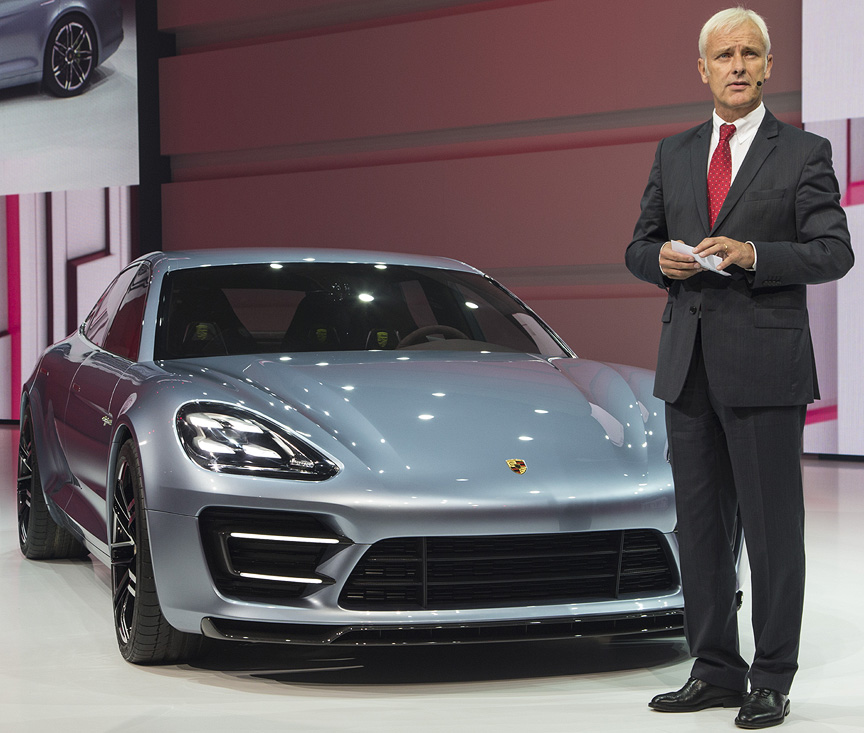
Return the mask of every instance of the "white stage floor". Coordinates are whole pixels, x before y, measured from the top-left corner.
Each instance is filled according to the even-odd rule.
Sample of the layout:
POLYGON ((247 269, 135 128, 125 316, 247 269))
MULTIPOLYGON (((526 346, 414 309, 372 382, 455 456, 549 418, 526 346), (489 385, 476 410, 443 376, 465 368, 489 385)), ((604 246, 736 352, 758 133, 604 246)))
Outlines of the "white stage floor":
MULTIPOLYGON (((683 640, 579 640, 452 647, 302 650, 221 644, 195 666, 137 667, 123 661, 116 649, 112 624, 109 579, 105 568, 89 561, 31 562, 21 557, 17 544, 15 506, 16 428, 0 427, 0 646, 0 730, 62 733, 223 733, 289 731, 489 733, 499 731, 574 733, 733 731, 734 709, 675 715, 652 712, 645 705, 654 694, 678 688, 687 679, 690 663, 683 640)), ((863 730, 864 722, 864 463, 807 460, 804 467, 807 499, 808 585, 800 671, 792 691, 792 712, 782 730, 809 733, 863 730)), ((742 615, 743 646, 752 651, 746 599, 742 615)))

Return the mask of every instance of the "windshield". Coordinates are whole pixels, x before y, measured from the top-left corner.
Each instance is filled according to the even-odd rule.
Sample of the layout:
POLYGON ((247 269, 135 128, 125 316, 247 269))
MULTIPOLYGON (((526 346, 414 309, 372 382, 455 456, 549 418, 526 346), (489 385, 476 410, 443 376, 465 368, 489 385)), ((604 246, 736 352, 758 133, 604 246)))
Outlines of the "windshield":
POLYGON ((414 349, 517 352, 556 356, 568 356, 560 341, 538 318, 491 279, 477 274, 442 269, 378 264, 273 263, 211 267, 175 271, 166 275, 162 288, 154 357, 158 359, 282 352, 414 349))

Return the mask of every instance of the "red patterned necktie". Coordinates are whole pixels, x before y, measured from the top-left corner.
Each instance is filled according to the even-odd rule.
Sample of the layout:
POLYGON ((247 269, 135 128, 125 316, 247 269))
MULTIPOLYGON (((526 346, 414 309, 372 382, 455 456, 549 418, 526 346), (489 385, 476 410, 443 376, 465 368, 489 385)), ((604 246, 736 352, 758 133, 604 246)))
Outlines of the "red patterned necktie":
POLYGON ((735 125, 723 123, 720 127, 720 136, 718 144, 712 156, 708 172, 707 186, 708 192, 709 219, 712 229, 730 187, 732 166, 729 139, 736 131, 735 125))

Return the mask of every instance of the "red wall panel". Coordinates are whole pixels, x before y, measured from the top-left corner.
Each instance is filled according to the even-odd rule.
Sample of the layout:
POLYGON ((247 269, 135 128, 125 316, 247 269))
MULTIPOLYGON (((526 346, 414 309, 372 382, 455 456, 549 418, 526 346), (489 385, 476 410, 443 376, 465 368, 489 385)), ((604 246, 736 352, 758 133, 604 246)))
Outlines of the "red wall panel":
MULTIPOLYGON (((259 245, 351 246, 453 256, 497 273, 542 312, 585 355, 653 367, 663 292, 634 280, 622 265, 657 140, 709 117, 711 96, 696 72, 697 36, 702 23, 719 8, 715 0, 620 0, 612 5, 605 0, 408 0, 383 3, 340 0, 159 0, 159 27, 177 34, 178 55, 160 62, 162 148, 173 164, 174 182, 163 187, 165 249, 259 245)), ((766 89, 766 104, 786 122, 800 119, 801 9, 789 0, 759 0, 773 37, 775 66, 766 89)))
MULTIPOLYGON (((488 125, 705 101, 707 92, 696 74, 696 34, 706 15, 704 2, 681 3, 659 23, 656 3, 628 3, 628 12, 611 17, 608 4, 556 0, 347 32, 250 45, 165 59, 160 69, 163 153, 169 154, 254 148, 488 125)), ((780 65, 771 80, 772 93, 800 88, 799 68, 780 65)))
POLYGON ((252 2, 245 0, 171 0, 167 2, 161 2, 159 8, 159 24, 161 28, 176 31, 208 24, 229 24, 246 21, 252 18, 268 19, 292 11, 297 11, 334 6, 333 0, 265 0, 256 0, 252 2))
POLYGON ((330 170, 281 175, 175 183, 164 187, 165 248, 287 245, 349 247, 417 252, 463 258, 482 268, 506 266, 542 266, 620 262, 638 213, 638 205, 655 147, 651 142, 633 145, 330 170), (629 167, 634 159, 641 162, 641 176, 621 177, 619 172, 629 167), (207 216, 189 216, 206 210, 207 216))

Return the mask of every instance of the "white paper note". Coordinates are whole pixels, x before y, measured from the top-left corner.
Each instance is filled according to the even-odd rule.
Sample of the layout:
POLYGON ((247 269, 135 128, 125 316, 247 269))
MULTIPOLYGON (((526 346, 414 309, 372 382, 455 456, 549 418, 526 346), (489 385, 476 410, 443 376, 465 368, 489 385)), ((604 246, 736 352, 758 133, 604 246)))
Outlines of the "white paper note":
POLYGON ((670 244, 673 250, 680 253, 689 254, 693 256, 703 269, 707 269, 723 276, 732 276, 727 272, 719 270, 716 268, 723 260, 716 255, 712 255, 702 256, 693 254, 694 247, 685 244, 677 240, 671 240, 670 244))

